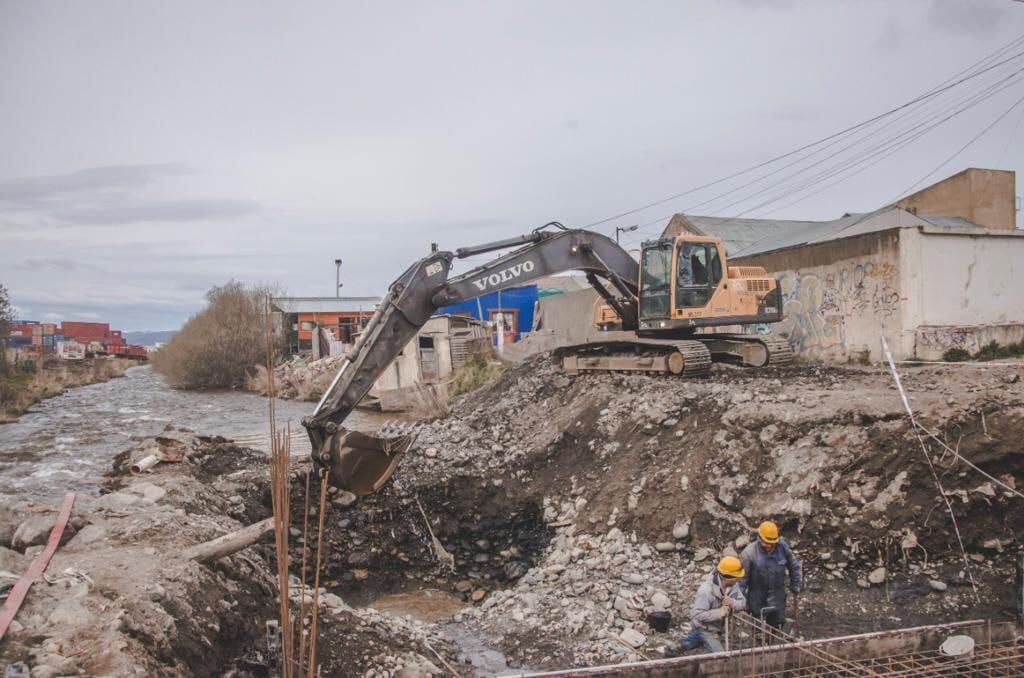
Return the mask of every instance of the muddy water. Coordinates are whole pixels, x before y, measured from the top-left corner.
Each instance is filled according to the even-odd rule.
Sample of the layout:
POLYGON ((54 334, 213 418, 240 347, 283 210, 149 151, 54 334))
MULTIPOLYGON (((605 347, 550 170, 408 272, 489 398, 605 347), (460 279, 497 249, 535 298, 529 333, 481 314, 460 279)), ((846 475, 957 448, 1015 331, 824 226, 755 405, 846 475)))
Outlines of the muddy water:
MULTIPOLYGON (((100 478, 109 468, 112 457, 130 446, 132 439, 158 434, 169 425, 188 428, 202 434, 219 435, 235 439, 242 444, 266 450, 268 443, 267 399, 256 395, 234 391, 212 392, 179 391, 169 388, 150 366, 131 368, 123 378, 70 390, 64 394, 39 403, 15 423, 0 425, 0 497, 4 501, 23 499, 56 500, 66 491, 95 492, 100 478)), ((308 454, 309 444, 300 422, 302 417, 312 413, 316 403, 277 400, 278 424, 292 423, 292 454, 308 454)), ((385 420, 384 416, 355 411, 345 424, 353 428, 372 430, 385 420)))
POLYGON ((505 656, 499 651, 488 646, 478 637, 457 624, 444 622, 449 621, 454 615, 469 605, 450 593, 435 589, 424 589, 415 591, 384 595, 372 601, 368 606, 382 612, 400 616, 409 616, 424 623, 441 623, 442 633, 459 647, 464 659, 472 665, 475 676, 511 676, 522 675, 521 670, 515 670, 508 665, 505 656))

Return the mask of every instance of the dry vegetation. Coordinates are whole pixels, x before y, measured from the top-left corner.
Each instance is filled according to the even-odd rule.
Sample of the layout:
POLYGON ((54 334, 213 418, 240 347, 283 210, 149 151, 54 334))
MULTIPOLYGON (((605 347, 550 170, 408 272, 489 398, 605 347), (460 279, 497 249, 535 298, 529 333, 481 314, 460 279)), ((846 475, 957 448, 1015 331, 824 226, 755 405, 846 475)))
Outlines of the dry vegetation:
POLYGON ((266 364, 266 309, 267 297, 273 290, 264 286, 250 286, 231 280, 225 285, 213 288, 206 294, 207 306, 187 322, 161 350, 151 356, 151 362, 173 387, 189 389, 232 388, 242 387, 256 366, 266 364))

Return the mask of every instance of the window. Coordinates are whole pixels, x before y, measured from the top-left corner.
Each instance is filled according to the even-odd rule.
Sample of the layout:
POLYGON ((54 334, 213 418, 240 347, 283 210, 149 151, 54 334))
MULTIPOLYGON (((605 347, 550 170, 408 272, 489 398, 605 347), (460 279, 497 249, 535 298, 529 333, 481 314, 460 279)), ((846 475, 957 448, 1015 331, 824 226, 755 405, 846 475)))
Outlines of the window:
POLYGON ((302 321, 300 324, 301 329, 305 331, 309 331, 313 329, 314 323, 311 321, 302 321))
POLYGON ((706 305, 722 277, 722 266, 718 251, 714 245, 710 245, 684 242, 680 244, 677 259, 677 275, 676 308, 698 308, 706 305))
POLYGON ((667 317, 669 313, 669 304, 672 246, 671 242, 660 242, 644 248, 642 256, 640 300, 640 318, 648 318, 667 317))

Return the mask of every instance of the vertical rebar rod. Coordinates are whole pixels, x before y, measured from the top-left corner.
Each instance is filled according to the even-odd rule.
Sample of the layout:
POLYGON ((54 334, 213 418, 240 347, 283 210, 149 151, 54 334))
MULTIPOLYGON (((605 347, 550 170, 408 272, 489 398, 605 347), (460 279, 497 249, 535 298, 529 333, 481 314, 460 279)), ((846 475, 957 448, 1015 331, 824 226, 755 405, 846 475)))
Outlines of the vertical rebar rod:
POLYGON ((301 662, 305 657, 305 643, 306 637, 304 625, 305 619, 305 602, 307 585, 306 580, 307 562, 309 501, 311 469, 308 469, 305 478, 304 511, 302 546, 303 550, 301 566, 300 607, 298 628, 299 632, 299 657, 301 662))
POLYGON ((322 547, 324 535, 324 521, 326 509, 327 484, 328 480, 326 472, 321 477, 321 484, 317 551, 316 554, 312 608, 312 616, 308 672, 308 678, 313 678, 315 665, 319 609, 319 591, 322 547))

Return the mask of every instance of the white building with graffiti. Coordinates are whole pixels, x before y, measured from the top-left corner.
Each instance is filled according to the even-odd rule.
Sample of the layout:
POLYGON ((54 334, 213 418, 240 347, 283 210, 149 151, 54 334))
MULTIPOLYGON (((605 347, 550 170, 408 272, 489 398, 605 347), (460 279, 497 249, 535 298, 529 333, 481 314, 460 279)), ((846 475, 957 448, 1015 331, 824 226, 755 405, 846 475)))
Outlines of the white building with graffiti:
POLYGON ((949 349, 958 348, 974 353, 991 341, 1004 345, 1024 340, 1024 231, 1016 228, 1017 202, 1013 172, 970 168, 882 209, 824 222, 734 219, 676 214, 668 225, 666 235, 683 231, 721 237, 733 263, 764 266, 780 280, 785 304, 785 322, 756 329, 786 336, 797 353, 811 359, 842 362, 880 359, 880 334, 884 332, 898 359, 940 360, 949 349))

